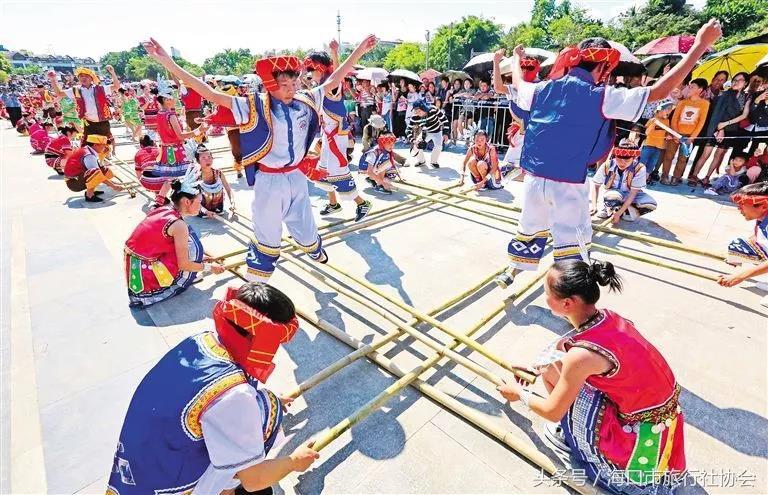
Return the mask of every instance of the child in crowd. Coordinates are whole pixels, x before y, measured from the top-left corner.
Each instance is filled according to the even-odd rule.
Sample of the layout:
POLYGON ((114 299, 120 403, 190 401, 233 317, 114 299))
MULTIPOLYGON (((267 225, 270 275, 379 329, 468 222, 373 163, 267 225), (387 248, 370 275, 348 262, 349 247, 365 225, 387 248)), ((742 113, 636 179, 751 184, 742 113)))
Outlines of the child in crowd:
MULTIPOLYGON (((734 266, 740 266, 743 262, 753 265, 731 275, 722 275, 718 278, 718 282, 721 286, 730 287, 736 286, 748 279, 768 273, 768 182, 761 182, 745 186, 736 192, 732 197, 745 219, 749 221, 755 220, 754 234, 748 238, 736 238, 729 245, 727 263, 734 266)), ((764 280, 756 284, 757 288, 768 292, 768 284, 764 280)), ((761 301, 762 306, 768 306, 768 294, 761 301)))
POLYGON ((746 165, 746 173, 750 183, 761 182, 768 181, 768 146, 761 149, 758 145, 753 156, 750 157, 746 165))
MULTIPOLYGON (((710 102, 700 96, 708 87, 708 82, 700 77, 691 81, 688 86, 689 90, 688 97, 678 103, 673 114, 671 122, 672 129, 689 140, 696 139, 703 128, 709 108, 710 102)), ((688 158, 682 151, 678 154, 672 178, 668 177, 673 159, 681 145, 679 139, 668 136, 663 160, 660 184, 676 186, 682 182, 681 178, 686 167, 688 158)))
POLYGON ((665 149, 666 143, 667 131, 661 126, 670 127, 670 115, 675 105, 669 100, 663 100, 656 108, 654 112, 654 116, 647 121, 645 128, 646 138, 642 146, 640 154, 640 161, 645 167, 649 178, 648 183, 651 185, 660 178, 656 169, 660 162, 665 149))
POLYGON ((704 194, 716 196, 722 194, 731 194, 749 182, 746 172, 746 155, 740 152, 734 151, 730 157, 729 164, 727 171, 713 182, 709 188, 704 191, 704 194))
POLYGON ((598 217, 603 219, 612 218, 612 223, 617 224, 621 218, 633 222, 640 216, 656 209, 657 204, 655 200, 643 190, 646 186, 647 176, 644 164, 639 161, 640 151, 635 143, 627 139, 623 139, 613 150, 611 159, 598 167, 592 179, 594 187, 591 196, 591 213, 598 211, 598 217), (597 203, 600 186, 604 187, 603 202, 603 208, 598 210, 597 203))
POLYGON ((361 157, 359 164, 359 171, 367 175, 366 180, 373 186, 375 191, 387 194, 392 194, 391 179, 396 178, 403 181, 395 164, 394 151, 393 151, 396 138, 393 133, 389 131, 385 131, 379 136, 376 147, 365 153, 361 157))

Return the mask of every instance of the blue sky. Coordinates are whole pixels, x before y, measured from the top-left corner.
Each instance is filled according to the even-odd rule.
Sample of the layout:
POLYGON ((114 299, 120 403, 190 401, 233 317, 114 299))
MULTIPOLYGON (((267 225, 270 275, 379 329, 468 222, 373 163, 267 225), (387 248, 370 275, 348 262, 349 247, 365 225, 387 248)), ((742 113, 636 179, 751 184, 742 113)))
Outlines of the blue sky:
MULTIPOLYGON (((122 2, 98 0, 1 0, 0 16, 3 20, 0 43, 11 49, 25 48, 34 52, 98 57, 108 51, 126 49, 151 35, 168 47, 172 45, 179 49, 184 57, 196 63, 225 48, 249 48, 256 52, 272 48, 319 47, 336 36, 336 12, 340 9, 342 17, 342 41, 357 41, 372 32, 383 39, 423 41, 425 31, 468 15, 481 15, 491 18, 507 27, 529 18, 533 0, 480 1, 466 0, 426 0, 356 1, 300 0, 296 1, 196 0, 127 0, 122 2)), ((588 9, 595 16, 608 20, 634 4, 641 5, 645 0, 583 0, 574 2, 588 9)), ((706 0, 692 0, 699 8, 706 0)))

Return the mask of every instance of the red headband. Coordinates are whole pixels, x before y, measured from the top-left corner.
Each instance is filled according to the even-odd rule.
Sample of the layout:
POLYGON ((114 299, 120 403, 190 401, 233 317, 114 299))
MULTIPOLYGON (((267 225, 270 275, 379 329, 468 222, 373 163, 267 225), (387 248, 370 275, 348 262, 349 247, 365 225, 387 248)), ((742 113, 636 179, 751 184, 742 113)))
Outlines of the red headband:
POLYGON ((387 145, 393 145, 396 143, 396 139, 398 139, 393 135, 387 135, 383 136, 380 136, 377 141, 378 144, 380 148, 385 149, 387 145))
POLYGON ((296 317, 287 323, 276 323, 258 311, 236 298, 238 289, 229 286, 225 300, 219 301, 214 308, 213 317, 219 338, 223 345, 232 356, 235 362, 239 365, 250 375, 260 382, 265 383, 275 366, 272 361, 279 345, 290 341, 297 331, 299 324, 296 317), (251 335, 248 337, 242 336, 234 326, 240 327, 251 335))
POLYGON ((604 82, 619 63, 620 59, 620 52, 613 48, 596 48, 594 47, 581 49, 575 47, 568 47, 562 50, 555 61, 549 76, 550 79, 558 79, 566 74, 574 67, 582 62, 605 63, 605 66, 598 79, 598 82, 604 82))
POLYGON ((640 148, 628 148, 614 147, 612 151, 613 156, 617 158, 637 158, 640 154, 640 148))
POLYGON ((735 193, 731 197, 734 203, 740 206, 750 206, 759 207, 768 206, 768 195, 750 195, 735 193))
POLYGON ((279 86, 273 74, 277 72, 284 72, 288 71, 299 72, 301 68, 301 64, 298 58, 294 56, 278 56, 259 59, 254 66, 255 72, 261 79, 264 85, 265 90, 270 91, 276 91, 279 86))
POLYGON ((532 58, 528 57, 523 59, 520 64, 521 68, 523 71, 523 79, 527 82, 534 82, 538 76, 541 66, 539 60, 532 58))
POLYGON ((311 59, 310 57, 306 57, 303 62, 303 67, 308 71, 313 71, 317 70, 327 74, 330 74, 333 70, 333 65, 325 65, 321 63, 311 59))

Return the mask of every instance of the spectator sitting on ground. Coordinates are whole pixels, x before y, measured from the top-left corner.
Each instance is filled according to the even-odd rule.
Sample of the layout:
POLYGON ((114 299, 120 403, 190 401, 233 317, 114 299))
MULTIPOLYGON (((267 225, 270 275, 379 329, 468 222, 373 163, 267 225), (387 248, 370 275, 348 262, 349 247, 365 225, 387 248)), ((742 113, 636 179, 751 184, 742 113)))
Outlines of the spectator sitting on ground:
POLYGON ((761 149, 757 148, 754 154, 748 159, 746 166, 746 173, 750 183, 763 182, 768 181, 768 145, 761 149))
POLYGON ((645 167, 638 159, 641 152, 634 142, 624 139, 612 151, 613 157, 602 165, 598 167, 592 179, 593 187, 590 199, 591 203, 591 213, 598 212, 598 218, 604 219, 611 218, 614 225, 622 219, 634 221, 640 216, 656 209, 657 204, 655 200, 643 190, 646 186, 647 176, 645 167), (604 190, 603 197, 603 208, 598 208, 598 197, 601 186, 604 190))
POLYGON ((750 181, 746 175, 746 155, 740 152, 734 150, 730 158, 728 168, 725 174, 722 175, 712 182, 711 187, 705 190, 704 194, 716 196, 723 194, 730 194, 747 184, 750 181))

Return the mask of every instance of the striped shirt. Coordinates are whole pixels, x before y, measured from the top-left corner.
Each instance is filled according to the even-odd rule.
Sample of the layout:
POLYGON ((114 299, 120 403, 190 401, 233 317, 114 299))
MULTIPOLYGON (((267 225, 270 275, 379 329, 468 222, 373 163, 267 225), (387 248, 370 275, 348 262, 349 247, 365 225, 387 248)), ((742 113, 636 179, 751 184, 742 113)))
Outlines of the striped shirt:
POLYGON ((442 109, 431 106, 428 111, 427 115, 423 116, 419 116, 414 113, 410 118, 406 133, 407 137, 409 140, 413 139, 413 132, 415 127, 419 127, 428 134, 433 133, 443 133, 444 128, 448 125, 448 121, 442 109))

